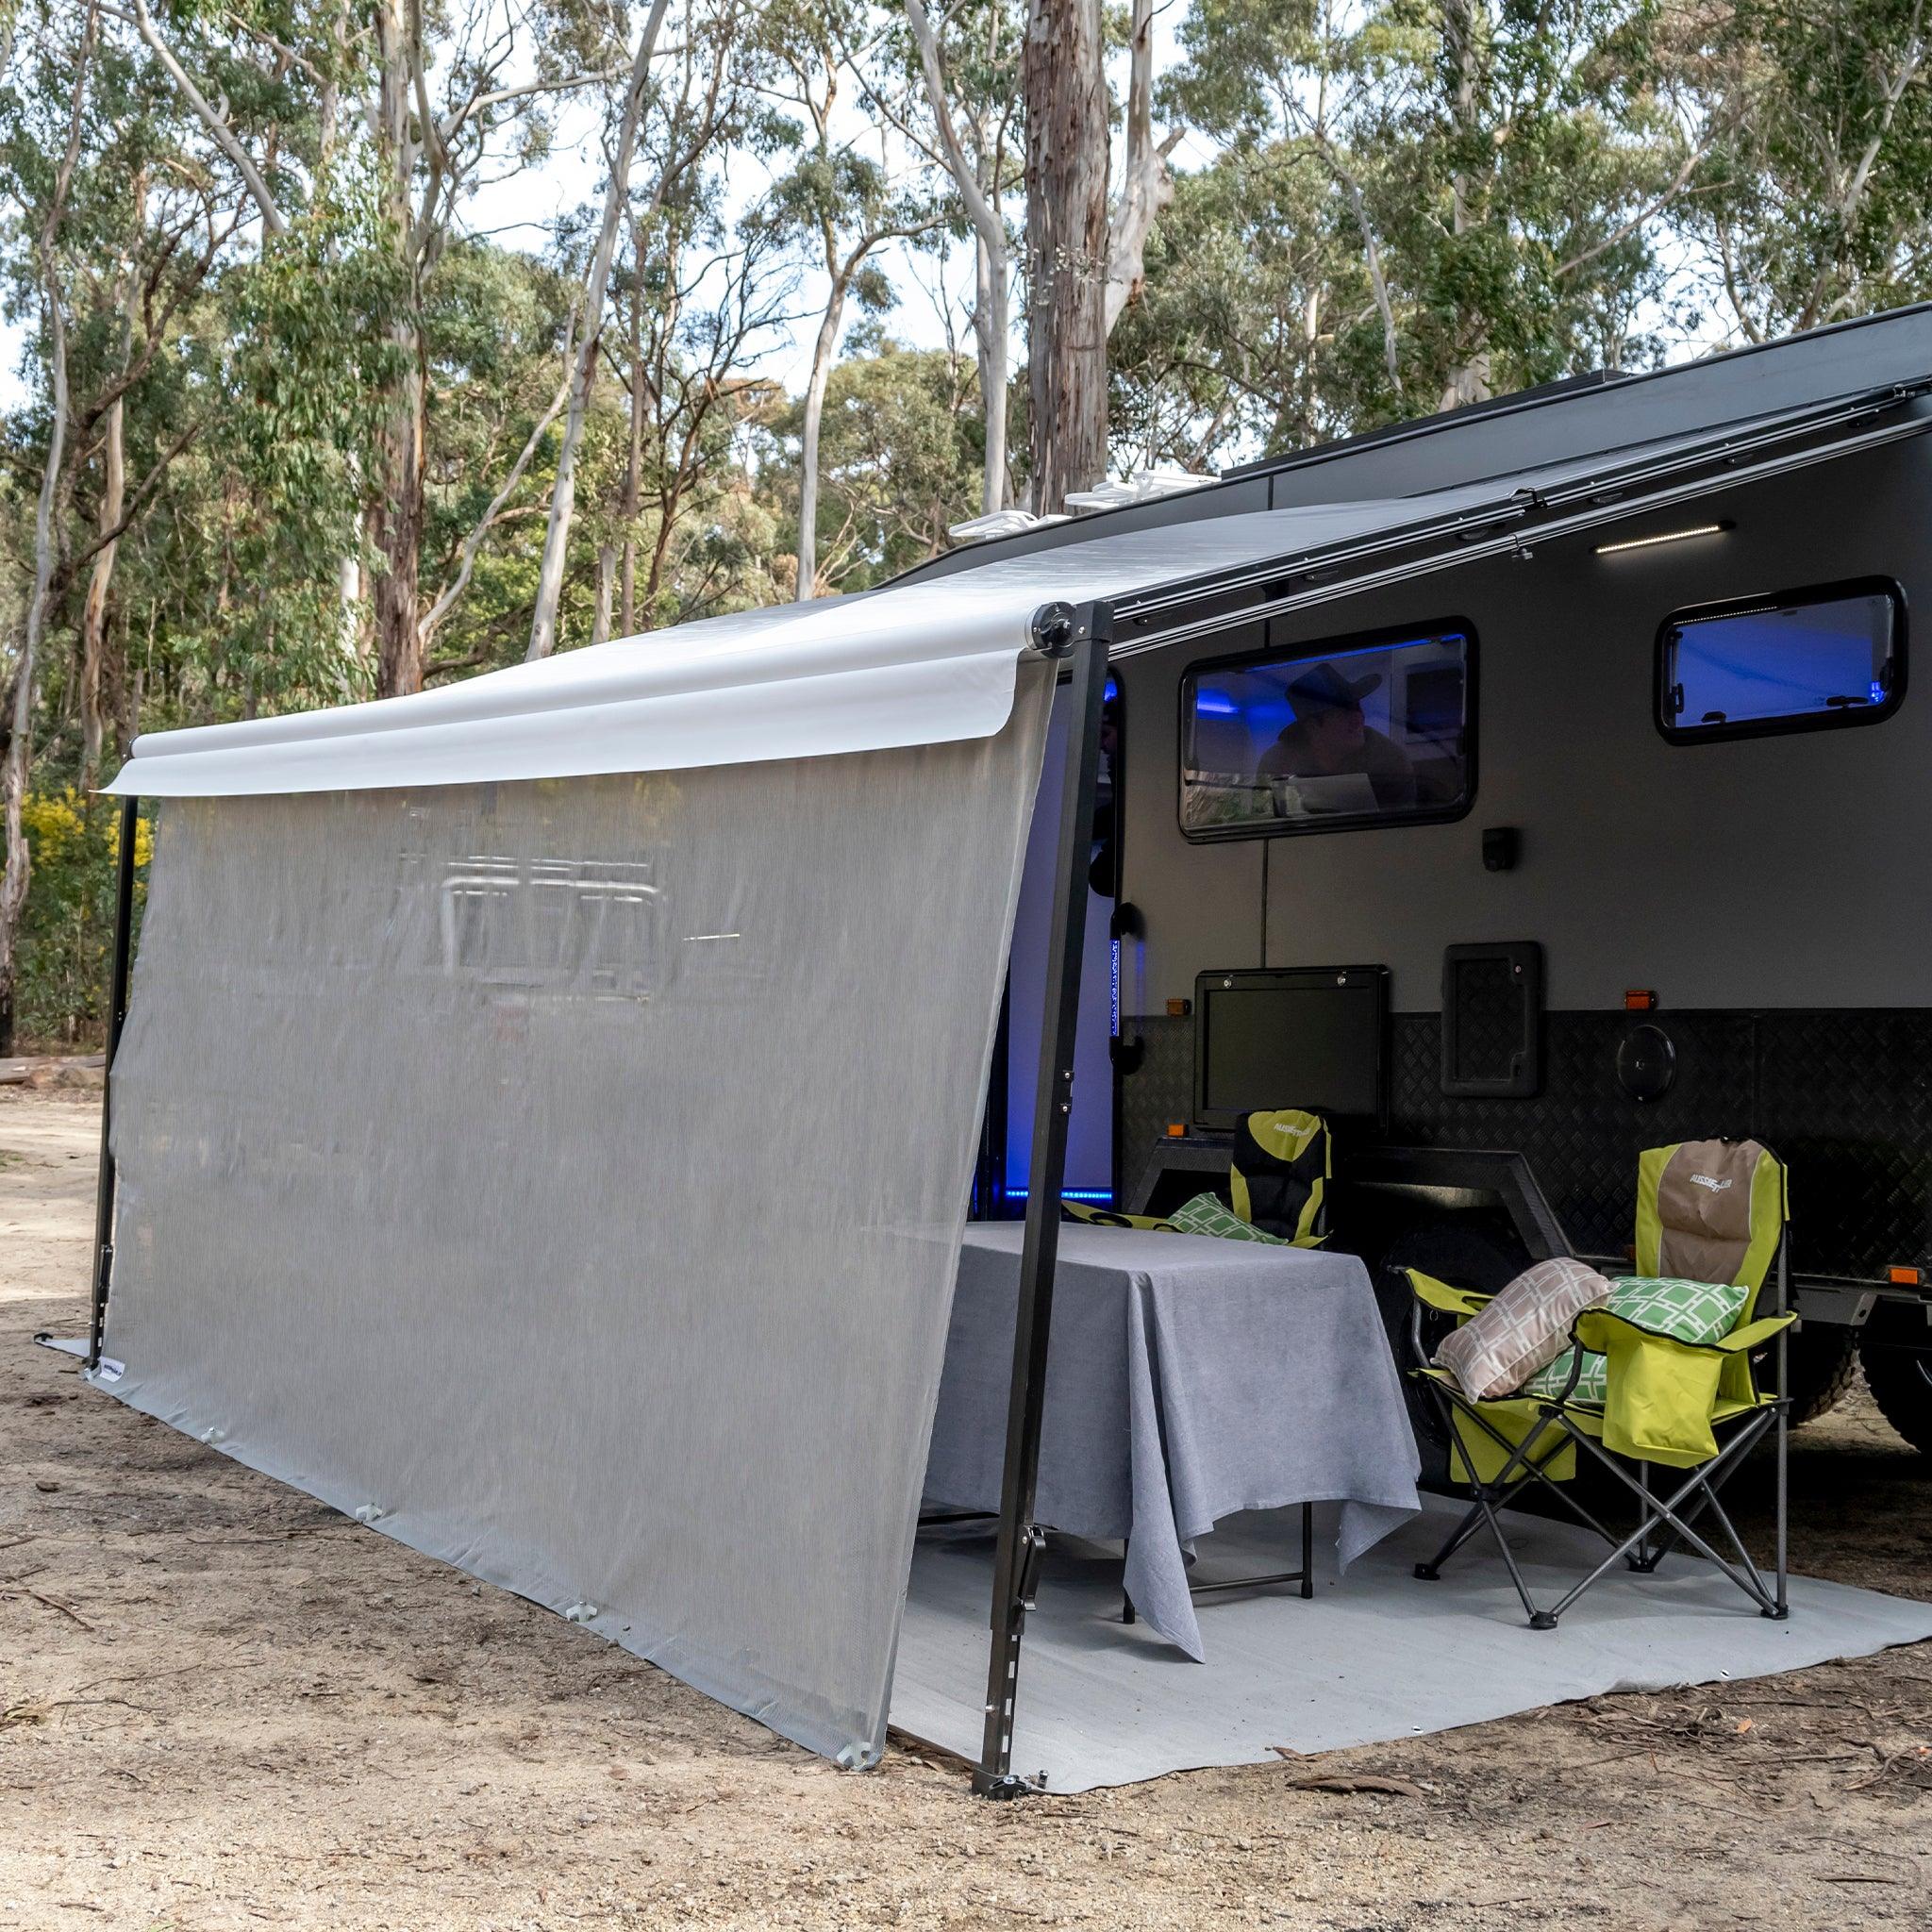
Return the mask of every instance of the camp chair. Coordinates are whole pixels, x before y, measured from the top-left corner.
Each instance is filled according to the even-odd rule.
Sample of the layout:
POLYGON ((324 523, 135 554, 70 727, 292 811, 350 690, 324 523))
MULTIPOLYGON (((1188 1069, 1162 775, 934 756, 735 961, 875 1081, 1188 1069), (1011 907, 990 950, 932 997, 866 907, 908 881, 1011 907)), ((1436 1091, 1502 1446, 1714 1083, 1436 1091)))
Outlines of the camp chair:
POLYGON ((1325 1240, 1325 1191, 1332 1170, 1331 1133, 1322 1116, 1298 1109, 1249 1112, 1238 1124, 1231 1154, 1231 1203, 1236 1216, 1265 1232, 1290 1240, 1298 1247, 1315 1247, 1325 1240))
POLYGON ((1410 1269, 1412 1372, 1430 1391, 1451 1437, 1453 1474, 1466 1475, 1475 1502, 1436 1556, 1414 1571, 1427 1580, 1484 1525, 1493 1535, 1532 1627, 1545 1630, 1621 1559, 1648 1574, 1679 1541, 1701 1554, 1774 1620, 1787 1617, 1787 1330, 1790 1325, 1787 1177, 1782 1162, 1756 1142, 1717 1141, 1653 1148, 1640 1156, 1635 1258, 1640 1276, 1747 1289, 1731 1330, 1714 1343, 1689 1343, 1601 1308, 1587 1311, 1573 1324, 1571 1352, 1536 1379, 1541 1391, 1485 1401, 1473 1400, 1429 1360, 1422 1325, 1425 1307, 1466 1321, 1493 1297, 1446 1284, 1410 1269), (1535 1484, 1611 1545, 1608 1557, 1548 1609, 1534 1604, 1499 1518, 1535 1484), (1720 1490, 1767 1432, 1775 1434, 1776 1460, 1775 1577, 1768 1587, 1718 1499, 1720 1490), (1577 1452, 1589 1454, 1638 1501, 1638 1526, 1620 1537, 1558 1485, 1574 1474, 1577 1452), (1758 1386, 1754 1357, 1774 1341, 1774 1382, 1769 1392, 1758 1386), (1731 1554, 1723 1555, 1696 1526, 1707 1515, 1731 1554), (1652 1465, 1682 1473, 1675 1484, 1653 1489, 1652 1465), (1774 1297, 1770 1313, 1758 1314, 1769 1284, 1774 1297))

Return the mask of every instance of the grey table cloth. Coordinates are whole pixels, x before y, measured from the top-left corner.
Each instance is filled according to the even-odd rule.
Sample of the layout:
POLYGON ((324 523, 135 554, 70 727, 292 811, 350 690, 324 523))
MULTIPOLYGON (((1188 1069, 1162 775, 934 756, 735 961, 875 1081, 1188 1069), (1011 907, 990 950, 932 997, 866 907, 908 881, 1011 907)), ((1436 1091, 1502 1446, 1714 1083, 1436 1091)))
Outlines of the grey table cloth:
MULTIPOLYGON (((1365 1268, 1355 1257, 1188 1235, 1071 1224, 1062 1228, 1047 1374, 1036 1520, 1069 1534, 1128 1541, 1125 1587, 1142 1619, 1198 1661, 1206 1657, 1183 1560, 1188 1544, 1232 1513, 1311 1502, 1341 1502, 1338 1557, 1344 1567, 1417 1510, 1419 1460, 1397 1373, 1365 1268)), ((1022 1236, 1019 1224, 979 1224, 966 1229, 924 1488, 931 1505, 998 1508, 1022 1236)))

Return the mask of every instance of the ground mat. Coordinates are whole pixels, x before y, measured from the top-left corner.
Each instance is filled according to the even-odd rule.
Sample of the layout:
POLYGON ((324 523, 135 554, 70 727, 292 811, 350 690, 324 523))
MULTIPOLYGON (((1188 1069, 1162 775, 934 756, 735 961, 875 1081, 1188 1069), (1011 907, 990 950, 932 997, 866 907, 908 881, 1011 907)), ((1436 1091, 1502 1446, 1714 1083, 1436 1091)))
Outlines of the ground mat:
MULTIPOLYGON (((1704 1561, 1675 1554, 1651 1577, 1618 1570, 1583 1597, 1554 1632, 1529 1630, 1493 1546, 1481 1539, 1431 1583, 1414 1578, 1412 1565, 1434 1552, 1455 1519, 1455 1506, 1433 1499, 1422 1516, 1337 1576, 1319 1539, 1314 1599, 1289 1589, 1206 1597, 1199 1608, 1208 1661, 1196 1664, 1141 1624, 1122 1624, 1119 1552, 1055 1538, 1021 1659, 1013 1768, 1064 1792, 1131 1782, 1183 1769, 1274 1760, 1277 1745, 1304 1754, 1443 1730, 1587 1695, 1770 1674, 1932 1637, 1932 1606, 1794 1575, 1788 1623, 1768 1621, 1704 1561)), ((921 1536, 903 1624, 891 1714, 898 1729, 974 1759, 980 1747, 991 1582, 991 1537, 976 1524, 921 1536)), ((1236 1517, 1199 1545, 1198 1580, 1291 1569, 1298 1555, 1298 1515, 1289 1511, 1236 1517)), ((1579 1527, 1522 1518, 1511 1535, 1537 1600, 1552 1601, 1602 1557, 1603 1545, 1579 1527)))

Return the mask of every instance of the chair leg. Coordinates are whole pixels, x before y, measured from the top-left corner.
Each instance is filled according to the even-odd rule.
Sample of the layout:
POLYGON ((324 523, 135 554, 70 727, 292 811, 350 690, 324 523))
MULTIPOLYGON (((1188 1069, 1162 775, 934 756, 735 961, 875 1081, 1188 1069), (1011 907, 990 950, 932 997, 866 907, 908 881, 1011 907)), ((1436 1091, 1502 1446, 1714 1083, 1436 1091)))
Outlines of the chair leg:
MULTIPOLYGON (((1749 1447, 1761 1438, 1766 1424, 1742 1430, 1713 1461, 1695 1473, 1661 1502, 1653 1499, 1652 1511, 1643 1524, 1563 1597, 1549 1613, 1552 1624, 1637 1544, 1652 1524, 1659 1522, 1706 1558, 1768 1614, 1775 1614, 1774 1602, 1748 1557, 1741 1570, 1734 1566, 1691 1527, 1683 1507, 1686 1500, 1701 1491, 1697 1507, 1714 1507, 1734 1541, 1735 1534, 1716 1499, 1716 1484, 1734 1469, 1749 1447)), ((1639 1485, 1599 1444, 1565 1422, 1565 1431, 1634 1492, 1642 1494, 1639 1485)))
POLYGON ((1413 1574, 1420 1580, 1438 1580, 1442 1566, 1483 1524, 1483 1504, 1479 1501, 1472 1505, 1450 1537, 1431 1559, 1415 1564, 1413 1574))
MULTIPOLYGON (((1495 1479, 1486 1483, 1474 1480, 1474 1471, 1465 1456, 1476 1502, 1432 1560, 1416 1566, 1415 1575, 1427 1581, 1439 1577, 1441 1564, 1483 1527, 1490 1528, 1532 1628, 1554 1628, 1554 1619, 1539 1609, 1530 1594, 1500 1518, 1499 1504, 1506 1507, 1511 1495, 1532 1479, 1553 1488, 1532 1452, 1552 1424, 1552 1414, 1541 1414, 1521 1441, 1512 1447, 1495 1479)), ((1494 1440, 1503 1441, 1485 1421, 1480 1424, 1494 1440)))
POLYGON ((1526 1585, 1495 1509, 1485 1497, 1480 1506, 1532 1628, 1544 1629, 1556 1627, 1556 1616, 1547 1611, 1540 1610, 1529 1594, 1526 1585))
MULTIPOLYGON (((1779 1374, 1780 1386, 1775 1428, 1776 1479, 1774 1541, 1775 1592, 1774 1609, 1763 1613, 1780 1622, 1789 1618, 1788 1564, 1788 1486, 1789 1401, 1783 1386, 1784 1376, 1781 1356, 1779 1374)), ((1785 1336, 1781 1331, 1778 1341, 1781 1351, 1785 1345, 1785 1336)))
POLYGON ((1630 1568, 1637 1573, 1648 1574, 1654 1572, 1662 1555, 1661 1549, 1653 1552, 1649 1545, 1649 1531, 1653 1519, 1650 1488, 1650 1464, 1646 1461, 1638 1461, 1638 1480, 1641 1494, 1640 1505, 1640 1536, 1636 1549, 1627 1559, 1630 1568))

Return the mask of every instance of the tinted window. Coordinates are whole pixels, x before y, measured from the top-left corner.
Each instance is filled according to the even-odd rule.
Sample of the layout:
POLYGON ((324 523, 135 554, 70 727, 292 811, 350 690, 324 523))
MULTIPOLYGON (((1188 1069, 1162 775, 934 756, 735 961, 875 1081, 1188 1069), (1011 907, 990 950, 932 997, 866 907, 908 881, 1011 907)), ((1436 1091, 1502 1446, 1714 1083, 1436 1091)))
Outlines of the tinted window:
POLYGON ((1190 838, 1313 830, 1459 815, 1473 798, 1473 639, 1465 627, 1451 626, 1374 641, 1355 640, 1194 667, 1182 682, 1181 824, 1190 838))
POLYGON ((1903 692, 1903 606, 1894 586, 1870 582, 1782 595, 1757 603, 1680 612, 1667 620, 1660 636, 1657 716, 1667 737, 1682 741, 1874 720, 1890 713, 1903 692))

